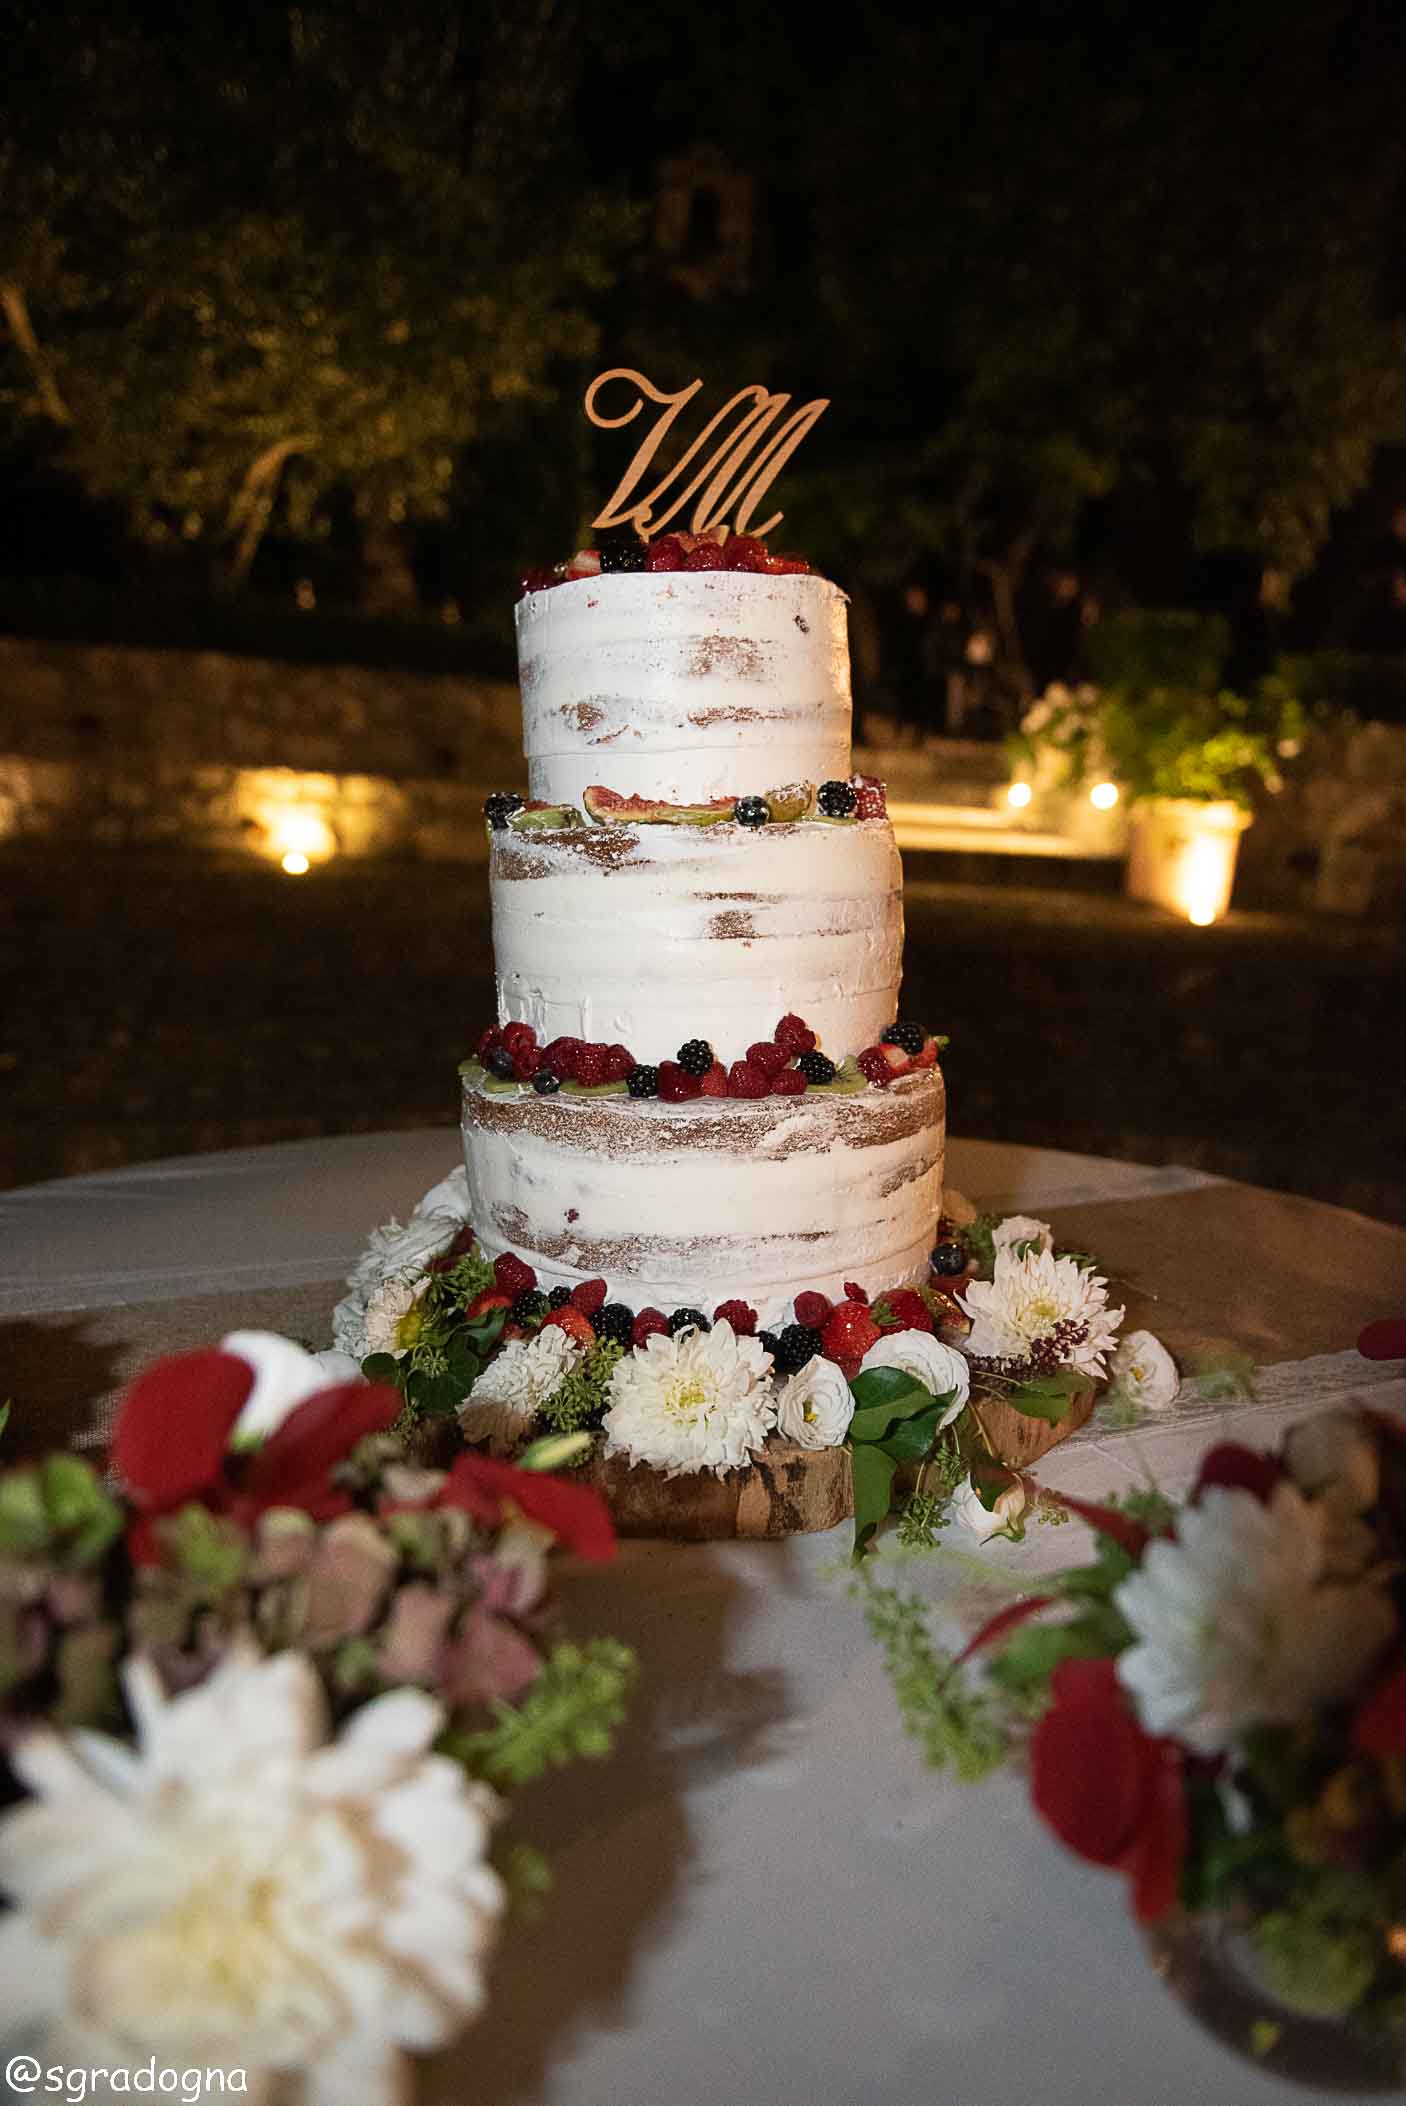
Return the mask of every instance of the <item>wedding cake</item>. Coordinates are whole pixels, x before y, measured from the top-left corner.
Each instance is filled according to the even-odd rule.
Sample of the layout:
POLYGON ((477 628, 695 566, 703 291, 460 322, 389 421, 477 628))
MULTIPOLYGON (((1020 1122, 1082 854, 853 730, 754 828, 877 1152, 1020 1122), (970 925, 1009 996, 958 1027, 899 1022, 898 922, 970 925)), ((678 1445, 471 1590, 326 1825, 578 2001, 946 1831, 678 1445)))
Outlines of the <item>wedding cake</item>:
POLYGON ((741 1300, 765 1327, 782 1324, 806 1291, 834 1298, 925 1281, 940 1209, 945 1121, 937 1042, 898 1012, 903 926, 900 862, 879 783, 851 775, 846 596, 795 559, 770 559, 759 542, 675 535, 603 573, 592 551, 524 593, 515 616, 530 797, 489 798, 489 872, 499 1011, 463 1070, 462 1125, 471 1217, 487 1256, 515 1253, 548 1291, 603 1277, 613 1303, 679 1318, 741 1300))

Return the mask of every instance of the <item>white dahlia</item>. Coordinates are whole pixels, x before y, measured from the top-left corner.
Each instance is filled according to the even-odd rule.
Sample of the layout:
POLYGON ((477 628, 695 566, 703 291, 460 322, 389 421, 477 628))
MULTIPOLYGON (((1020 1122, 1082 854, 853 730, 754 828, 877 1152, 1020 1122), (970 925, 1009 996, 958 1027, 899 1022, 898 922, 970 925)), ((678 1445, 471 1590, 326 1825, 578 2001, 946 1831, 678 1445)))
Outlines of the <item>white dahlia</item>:
POLYGON ((957 1298, 974 1324, 965 1348, 973 1358, 1024 1361, 1040 1341, 1053 1341, 1057 1365, 1071 1367, 1093 1378, 1101 1376, 1124 1312, 1107 1308, 1107 1283, 1103 1278, 1081 1268, 1072 1257, 1056 1257, 1049 1251, 1033 1250, 1018 1258, 1009 1249, 996 1254, 993 1280, 971 1282, 957 1298))
POLYGON ((837 1446, 844 1442, 856 1404, 848 1382, 836 1364, 817 1353, 784 1384, 777 1401, 777 1429, 785 1438, 808 1450, 837 1446))
POLYGON ((547 1325, 530 1339, 511 1341, 491 1360, 460 1407, 459 1420, 465 1439, 471 1441, 488 1440, 495 1453, 509 1453, 526 1436, 540 1408, 555 1392, 583 1355, 580 1345, 561 1326, 547 1325))
POLYGON ((1109 1367, 1113 1394, 1140 1408, 1155 1410, 1167 1408, 1176 1400, 1180 1387, 1179 1373, 1172 1357, 1155 1335, 1144 1329, 1125 1335, 1118 1346, 1109 1367))
POLYGON ((1395 1630, 1395 1616, 1380 1586, 1339 1583, 1325 1577, 1325 1516, 1291 1484, 1281 1483, 1266 1504, 1244 1489, 1211 1487, 1178 1518, 1176 1538, 1150 1542, 1139 1569, 1119 1585, 1112 1597, 1137 1639, 1117 1660, 1117 1671, 1149 1733, 1171 1735, 1199 1753, 1213 1757, 1258 1724, 1287 1724, 1352 1695, 1395 1630))
POLYGON ((0 1922, 0 1971, 13 2015, 46 2025, 68 2059, 126 2072, 151 2060, 177 2068, 199 2062, 246 2070, 256 2096, 275 2073, 303 2071, 307 2106, 375 2106, 404 2096, 404 2050, 433 2050, 451 2040, 484 2003, 483 1961, 495 1939, 505 1893, 486 1856, 498 1802, 449 1759, 429 1752, 445 1721, 441 1706, 418 1690, 393 1691, 366 1706, 328 1743, 324 1697, 313 1667, 298 1653, 264 1659, 236 1651, 199 1687, 167 1700, 151 1665, 138 1657, 123 1670, 138 1746, 95 1735, 36 1731, 11 1751, 16 1772, 35 1797, 0 1818, 0 1883, 15 1905, 0 1922))
POLYGON ((960 1414, 970 1394, 970 1368, 964 1355, 925 1332, 911 1329, 886 1333, 867 1350, 860 1363, 860 1374, 878 1368, 895 1368, 913 1377, 935 1397, 951 1393, 951 1401, 939 1424, 944 1427, 960 1414))
POLYGON ((738 1336, 725 1318, 708 1331, 690 1330, 676 1337, 658 1334, 616 1364, 610 1382, 610 1405, 603 1422, 607 1452, 662 1469, 668 1476, 710 1468, 718 1473, 747 1464, 750 1452, 760 1447, 777 1422, 769 1353, 754 1336, 738 1336))

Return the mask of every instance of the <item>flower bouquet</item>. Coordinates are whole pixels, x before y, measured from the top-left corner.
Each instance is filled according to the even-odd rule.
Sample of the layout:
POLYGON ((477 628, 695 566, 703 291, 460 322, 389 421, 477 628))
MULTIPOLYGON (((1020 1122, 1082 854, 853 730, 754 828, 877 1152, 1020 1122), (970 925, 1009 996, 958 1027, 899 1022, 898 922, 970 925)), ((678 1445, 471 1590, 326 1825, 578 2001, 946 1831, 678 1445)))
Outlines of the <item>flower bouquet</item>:
POLYGON ((548 1594, 548 1554, 557 1545, 594 1560, 615 1552, 609 1517, 597 1496, 540 1471, 553 1456, 527 1452, 519 1467, 463 1453, 447 1473, 414 1465, 389 1430, 404 1407, 398 1390, 368 1383, 337 1355, 316 1357, 274 1334, 235 1333, 219 1347, 157 1362, 126 1393, 109 1456, 111 1479, 68 1452, 0 1473, 0 1738, 14 1802, 0 1817, 0 1968, 8 2014, 55 2063, 105 2069, 123 2091, 153 2070, 216 2064, 239 2090, 262 2096, 275 2077, 301 2078, 310 2106, 403 2098, 405 2055, 448 2044, 484 2004, 486 1968, 512 1891, 543 1884, 542 1860, 501 1835, 511 1793, 555 1764, 607 1753, 632 1675, 631 1655, 611 1639, 567 1640, 548 1594))
POLYGON ((836 1525, 852 1512, 860 1550, 888 1514, 900 1513, 909 1532, 929 1536, 952 1502, 980 1533, 1018 1527, 1019 1469, 1088 1418, 1116 1347, 1123 1310, 1109 1307, 1106 1283, 1087 1254, 1057 1251, 1049 1224, 1025 1216, 981 1217, 959 1202, 939 1226, 928 1279, 871 1297, 851 1282, 841 1302, 802 1292, 775 1333, 758 1329, 756 1311, 739 1296, 706 1311, 635 1311, 611 1298, 603 1278, 541 1291, 534 1268, 510 1251, 489 1260, 469 1223, 465 1174, 458 1170, 427 1194, 405 1224, 393 1220, 375 1231, 332 1318, 335 1343, 373 1380, 398 1387, 407 1426, 437 1454, 466 1441, 506 1458, 544 1434, 586 1436, 590 1452, 582 1467, 606 1491, 620 1527, 633 1533, 769 1534, 836 1525), (685 1516, 657 1495, 680 1476, 694 1480, 685 1516))
POLYGON ((1072 1852, 1124 1874, 1135 1919, 1148 1932, 1157 1966, 1215 2031, 1277 2072, 1366 2090, 1406 2080, 1406 1639, 1399 1588, 1406 1533, 1406 1425, 1382 1413, 1333 1411, 1299 1422, 1273 1455, 1224 1444, 1208 1453, 1185 1505, 1148 1490, 1100 1507, 1044 1491, 1042 1499, 1090 1524, 1097 1554, 993 1617, 961 1652, 944 1655, 930 1642, 921 1605, 886 1583, 867 1586, 867 1619, 884 1649, 907 1724, 933 1761, 974 1779, 1012 1758, 1026 1764, 1034 1810, 1072 1852))

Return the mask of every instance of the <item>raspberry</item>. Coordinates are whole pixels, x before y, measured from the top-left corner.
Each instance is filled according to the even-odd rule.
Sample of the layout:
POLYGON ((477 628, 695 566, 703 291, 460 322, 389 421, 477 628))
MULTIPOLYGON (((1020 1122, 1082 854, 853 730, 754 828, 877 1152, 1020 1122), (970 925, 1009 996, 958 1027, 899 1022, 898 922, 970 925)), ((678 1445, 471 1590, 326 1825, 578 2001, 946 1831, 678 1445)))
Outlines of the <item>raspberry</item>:
POLYGON ((857 1064, 862 1074, 872 1083, 880 1087, 886 1087, 893 1078, 893 1071, 890 1066, 883 1047, 875 1045, 865 1049, 857 1057, 857 1064))
POLYGON ((553 1039, 543 1050, 543 1065, 548 1067, 563 1080, 574 1079, 576 1060, 583 1047, 583 1042, 578 1038, 563 1036, 553 1039))
POLYGON ((597 1043, 584 1044, 576 1057, 575 1080, 583 1086, 594 1087, 600 1085, 605 1079, 605 1069, 608 1049, 605 1045, 597 1043))
POLYGON ((786 1049, 770 1041, 752 1043, 748 1048, 745 1057, 748 1062, 762 1071, 769 1079, 775 1076, 788 1062, 789 1057, 786 1049))
POLYGON ((733 534, 723 546, 727 569, 732 571, 765 572, 769 567, 769 552, 763 542, 755 536, 733 534))
POLYGON ((914 1289, 906 1288, 888 1291, 875 1307, 876 1318, 884 1330, 914 1330, 933 1334, 935 1327, 932 1317, 921 1297, 914 1289))
POLYGON ((866 1306, 859 1301, 847 1300, 833 1310, 821 1333, 823 1351, 830 1358, 841 1361, 861 1359, 881 1335, 866 1306))
POLYGON ((485 1289, 470 1301, 464 1312, 467 1321, 473 1321, 499 1308, 506 1310, 511 1307, 512 1297, 507 1293, 493 1289, 485 1289))
POLYGON ((851 1301, 857 1302, 867 1307, 870 1301, 870 1296, 860 1283, 852 1282, 844 1282, 844 1290, 846 1298, 851 1301))
POLYGON ((515 1057, 521 1049, 527 1046, 536 1044, 536 1034, 534 1029, 524 1022, 515 1020, 505 1024, 501 1031, 501 1041, 515 1057))
POLYGON ((637 1348, 643 1347, 652 1335, 669 1335, 668 1321, 663 1312, 651 1306, 642 1310, 635 1316, 632 1333, 632 1343, 637 1348))
POLYGON ((776 1043, 786 1049, 789 1055, 794 1056, 813 1049, 817 1043, 815 1035, 799 1017, 789 1013, 780 1020, 773 1034, 776 1043))
POLYGON ((596 1333, 591 1321, 577 1309, 569 1304, 554 1309, 544 1320, 542 1328, 560 1328, 584 1348, 588 1348, 595 1343, 596 1333))
POLYGON ((818 1331, 822 1330, 832 1311, 832 1305, 828 1297, 818 1292, 806 1292, 795 1297, 795 1322, 818 1331))
POLYGON ((700 1093, 706 1097, 727 1097, 727 1072, 722 1063, 714 1060, 705 1074, 700 1079, 700 1093))
POLYGON ((518 1050, 514 1059, 514 1070, 518 1079, 524 1081, 532 1081, 543 1067, 542 1053, 535 1045, 526 1045, 518 1050))
POLYGON ((679 1048, 676 1061, 690 1076, 701 1078, 710 1070, 714 1058, 712 1049, 708 1042, 700 1039, 692 1039, 679 1048))
POLYGON ((715 1309, 713 1320, 715 1324, 726 1320, 736 1335, 755 1335, 757 1318, 755 1310, 739 1299, 732 1299, 721 1304, 715 1309))
POLYGON ((537 1278, 535 1270, 510 1251, 499 1255, 494 1262, 494 1272, 495 1284, 500 1291, 514 1298, 537 1285, 537 1278))
POLYGON ((625 1046, 617 1043, 606 1047, 603 1068, 603 1080, 609 1082, 626 1080, 636 1064, 633 1056, 625 1046))
POLYGON ((580 1283, 572 1290, 571 1299, 572 1305, 589 1318, 605 1304, 608 1292, 606 1280, 599 1278, 594 1278, 580 1283))
POLYGON ((727 560, 722 545, 707 539, 700 539, 688 553, 683 567, 690 571, 719 571, 728 568, 727 560))
POLYGON ((857 798, 856 815, 860 820, 880 819, 886 816, 886 792, 884 784, 877 777, 857 775, 850 779, 857 798))
POLYGON ((786 1066, 771 1077, 771 1088, 774 1093, 786 1096, 803 1094, 807 1086, 807 1079, 798 1066, 786 1066))
POLYGON ((669 534, 660 537, 649 545, 646 563, 647 570, 651 572, 683 570, 686 566, 686 552, 681 537, 676 534, 669 534))
POLYGON ((881 1044, 895 1046, 901 1049, 911 1058, 921 1054, 928 1035, 921 1025, 900 1020, 881 1034, 881 1044))
POLYGON ((680 1103, 691 1100, 701 1094, 700 1081, 676 1062, 665 1061, 659 1065, 658 1094, 661 1100, 670 1103, 680 1103))
POLYGON ((810 561, 794 552, 768 552, 767 570, 773 574, 808 574, 811 569, 810 561))
POLYGON ((728 1071, 728 1093, 730 1097, 746 1099, 762 1099, 770 1093, 770 1080, 762 1070, 746 1060, 733 1062, 728 1071))
POLYGON ((558 582, 557 575, 553 569, 537 566, 527 570, 521 577, 519 587, 519 597, 549 589, 558 582))

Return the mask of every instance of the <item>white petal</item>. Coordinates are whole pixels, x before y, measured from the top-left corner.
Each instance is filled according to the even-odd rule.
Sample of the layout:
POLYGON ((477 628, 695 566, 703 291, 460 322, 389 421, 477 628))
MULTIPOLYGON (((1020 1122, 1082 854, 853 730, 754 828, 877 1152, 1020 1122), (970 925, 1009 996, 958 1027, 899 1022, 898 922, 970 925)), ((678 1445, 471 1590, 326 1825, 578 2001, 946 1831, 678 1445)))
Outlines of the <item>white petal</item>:
POLYGON ((242 1359, 255 1370, 255 1383, 232 1430, 231 1445, 245 1445, 267 1438, 306 1397, 329 1385, 316 1357, 291 1340, 271 1332, 248 1330, 234 1332, 222 1338, 219 1349, 242 1359))

